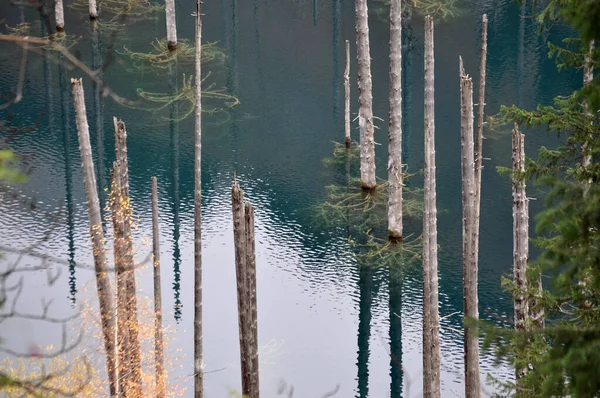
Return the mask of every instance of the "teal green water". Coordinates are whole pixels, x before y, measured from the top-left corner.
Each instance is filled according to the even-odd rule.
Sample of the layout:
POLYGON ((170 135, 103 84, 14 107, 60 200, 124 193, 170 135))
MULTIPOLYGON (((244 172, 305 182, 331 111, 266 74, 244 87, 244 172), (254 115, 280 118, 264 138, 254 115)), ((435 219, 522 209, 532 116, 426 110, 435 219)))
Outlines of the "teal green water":
MULTIPOLYGON (((293 386, 296 397, 320 396, 340 385, 336 397, 418 396, 421 391, 421 273, 419 263, 391 274, 384 268, 359 269, 342 230, 319 230, 311 220, 311 207, 323 200, 326 185, 344 181, 344 174, 324 169, 321 161, 343 137, 343 96, 344 40, 351 40, 353 80, 356 74, 353 2, 337 0, 322 1, 224 0, 204 3, 203 41, 216 42, 227 58, 225 64, 205 64, 206 82, 240 99, 237 107, 203 118, 202 186, 203 191, 204 339, 207 396, 223 396, 240 386, 237 315, 230 190, 235 175, 256 210, 259 332, 262 395, 275 397, 282 382, 293 386)), ((565 32, 558 29, 549 36, 539 37, 528 9, 506 0, 465 3, 466 13, 435 25, 437 172, 442 373, 443 396, 462 395, 462 254, 458 55, 477 86, 481 13, 489 14, 486 115, 496 114, 501 104, 531 107, 577 88, 581 76, 559 73, 547 55, 546 39, 559 39, 565 32)), ((39 123, 38 129, 13 135, 4 128, 0 133, 19 154, 30 155, 31 174, 29 182, 17 190, 36 201, 34 207, 11 189, 3 189, 0 204, 0 244, 14 248, 35 245, 35 250, 64 260, 58 280, 50 285, 44 275, 34 274, 25 283, 23 310, 39 311, 39 300, 54 298, 52 310, 63 315, 94 292, 93 272, 70 264, 92 264, 87 218, 69 78, 82 75, 56 64, 48 54, 30 56, 23 100, 0 114, 9 126, 25 127, 39 123)), ((191 397, 193 292, 193 116, 176 123, 167 119, 186 114, 187 102, 151 112, 127 108, 99 95, 84 77, 88 118, 102 202, 114 156, 113 115, 127 124, 132 204, 138 220, 138 256, 142 260, 152 248, 142 238, 151 236, 150 176, 158 176, 165 321, 171 338, 172 381, 189 388, 185 395, 191 397)), ((495 167, 510 165, 510 134, 490 134, 484 144, 485 167, 483 171, 479 298, 481 318, 506 322, 513 316, 510 298, 500 289, 500 276, 509 272, 513 258, 510 180, 497 174, 495 167)), ((164 37, 164 17, 159 14, 156 20, 130 20, 115 42, 114 58, 104 75, 109 87, 125 98, 138 99, 136 89, 164 93, 193 73, 193 65, 180 63, 175 71, 136 71, 122 48, 147 52, 151 40, 164 37)), ((423 166, 423 17, 416 12, 403 26, 403 111, 404 160, 412 172, 423 166)), ((386 178, 388 65, 389 25, 373 13, 370 28, 374 107, 377 123, 377 175, 386 178)), ((112 36, 102 24, 95 38, 84 15, 67 8, 67 32, 82 37, 71 50, 87 65, 102 65, 112 36)), ((0 333, 14 347, 51 343, 60 338, 59 329, 17 320, 0 333)), ((17 77, 20 49, 4 43, 0 47, 0 89, 3 94, 14 88, 17 77)), ((193 1, 186 0, 177 3, 178 37, 193 40, 193 1)), ((9 26, 41 20, 36 11, 14 7, 1 3, 0 14, 9 26)), ((526 134, 526 152, 532 156, 540 145, 555 143, 544 132, 526 134)), ((491 354, 482 354, 482 379, 488 373, 511 378, 510 368, 493 366, 491 354)), ((137 273, 140 295, 152 295, 152 271, 147 267, 137 273)), ((412 220, 405 228, 417 236, 420 232, 420 220, 412 220)), ((356 85, 352 81, 352 114, 357 114, 356 85)), ((205 99, 205 108, 224 106, 220 100, 205 99)), ((531 186, 528 195, 539 198, 541 193, 531 186)), ((531 203, 532 213, 541 207, 540 201, 531 203)), ((422 184, 417 176, 410 185, 422 184)))

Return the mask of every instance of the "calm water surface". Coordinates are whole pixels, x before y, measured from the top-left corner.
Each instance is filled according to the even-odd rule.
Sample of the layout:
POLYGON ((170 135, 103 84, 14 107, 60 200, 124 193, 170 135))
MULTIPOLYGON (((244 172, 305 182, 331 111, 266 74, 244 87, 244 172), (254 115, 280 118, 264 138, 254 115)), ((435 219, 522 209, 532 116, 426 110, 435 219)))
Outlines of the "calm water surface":
MULTIPOLYGON (((312 221, 310 208, 324 198, 326 185, 343 181, 343 175, 324 168, 321 162, 343 135, 343 96, 344 40, 351 40, 353 80, 356 74, 353 2, 344 0, 247 1, 223 0, 204 2, 203 41, 217 43, 227 60, 206 65, 202 70, 212 72, 205 82, 239 98, 241 104, 228 111, 204 115, 202 167, 203 215, 204 341, 207 397, 221 397, 240 387, 237 313, 230 192, 234 174, 256 209, 259 330, 262 395, 274 397, 281 382, 294 385, 295 397, 317 397, 339 386, 338 397, 420 396, 421 392, 421 264, 406 266, 399 273, 380 268, 359 269, 342 231, 321 231, 312 221)), ((502 103, 531 107, 577 88, 581 77, 558 72, 547 54, 546 40, 518 6, 509 0, 465 2, 463 15, 435 24, 437 180, 438 186, 442 387, 444 396, 462 395, 462 253, 458 55, 462 56, 477 89, 480 14, 489 14, 487 97, 486 114, 495 114, 502 103)), ((14 126, 40 125, 36 130, 15 135, 10 144, 19 153, 32 155, 30 182, 18 187, 19 193, 36 201, 34 207, 4 187, 0 204, 0 243, 13 249, 35 245, 35 250, 83 267, 56 266, 62 271, 53 285, 39 272, 26 278, 21 310, 40 311, 40 299, 53 299, 52 314, 65 315, 94 294, 90 240, 69 79, 77 74, 40 55, 30 57, 23 101, 0 114, 14 126)), ((171 377, 191 394, 193 361, 193 115, 176 123, 168 119, 186 114, 190 104, 184 102, 151 112, 121 106, 109 99, 98 99, 89 80, 84 83, 88 116, 101 200, 105 202, 114 150, 112 116, 121 117, 127 123, 132 204, 138 221, 137 250, 140 261, 149 253, 151 231, 150 176, 158 176, 164 319, 170 337, 171 377)), ((511 183, 496 172, 496 166, 509 166, 511 153, 510 133, 490 134, 483 147, 487 160, 483 173, 480 267, 480 311, 482 318, 499 322, 512 316, 511 300, 500 288, 500 276, 509 272, 512 261, 511 183)), ((193 71, 193 65, 181 63, 176 70, 141 71, 122 53, 124 46, 135 51, 149 51, 149 41, 164 37, 164 18, 160 14, 156 20, 128 21, 125 33, 116 36, 114 60, 104 75, 110 87, 120 95, 134 99, 138 88, 151 92, 168 92, 176 79, 179 86, 193 71)), ((423 167, 423 16, 415 11, 411 20, 405 20, 403 53, 404 159, 412 172, 423 167)), ((386 178, 389 26, 385 18, 372 13, 370 32, 375 115, 381 118, 376 132, 378 177, 386 178)), ((111 34, 101 23, 98 37, 93 37, 86 16, 67 8, 67 32, 82 37, 71 50, 88 65, 102 65, 111 34)), ((61 334, 58 328, 27 321, 13 321, 1 331, 6 344, 21 350, 33 343, 54 345, 61 334)), ((0 91, 7 92, 15 86, 20 50, 4 43, 0 50, 0 91)), ((177 2, 178 36, 194 41, 193 0, 177 2)), ((0 14, 9 26, 41 20, 36 12, 0 4, 0 14)), ((526 150, 532 156, 540 145, 554 143, 543 132, 528 132, 526 150)), ((140 296, 152 296, 152 268, 144 267, 138 274, 140 296)), ((482 353, 482 372, 509 378, 512 372, 505 367, 494 368, 492 355, 482 353)), ((419 220, 407 223, 407 232, 420 235, 419 220)), ((223 107, 222 100, 204 99, 206 108, 223 107)), ((352 83, 352 113, 357 114, 356 85, 352 83)), ((531 186, 530 196, 540 194, 531 186)), ((418 176, 410 184, 420 186, 418 176)), ((372 2, 371 10, 383 5, 372 2)))

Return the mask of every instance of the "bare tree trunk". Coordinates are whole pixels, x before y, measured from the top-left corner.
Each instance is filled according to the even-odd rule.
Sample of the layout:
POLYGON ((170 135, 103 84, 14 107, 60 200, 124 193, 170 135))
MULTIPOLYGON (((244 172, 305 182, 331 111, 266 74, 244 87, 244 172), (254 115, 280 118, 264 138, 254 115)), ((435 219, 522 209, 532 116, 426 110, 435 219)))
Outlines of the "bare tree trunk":
POLYGON ((158 207, 157 178, 152 176, 151 180, 152 192, 152 223, 153 239, 154 299, 154 308, 155 316, 154 320, 155 332, 155 373, 156 395, 159 398, 166 397, 165 382, 165 374, 163 350, 162 302, 161 289, 160 258, 160 253, 158 207))
MULTIPOLYGON (((473 253, 475 221, 476 212, 474 208, 475 202, 474 148, 473 135, 473 88, 471 78, 466 75, 463 67, 462 58, 460 58, 461 102, 461 141, 462 163, 462 191, 463 213, 463 283, 464 305, 464 316, 476 321, 478 320, 478 269, 477 260, 473 253)), ((478 328, 474 326, 465 327, 464 339, 465 351, 465 398, 478 398, 480 394, 479 361, 478 328)))
POLYGON ((175 0, 165 0, 166 12, 166 24, 168 47, 169 50, 173 50, 177 48, 177 32, 176 23, 175 4, 175 0))
POLYGON ((371 77, 368 18, 367 0, 355 0, 356 24, 357 46, 358 74, 359 116, 361 165, 361 186, 368 190, 376 188, 375 160, 374 137, 374 129, 372 103, 372 81, 371 77))
MULTIPOLYGON (((475 232, 479 234, 481 191, 482 154, 485 101, 486 71, 487 47, 487 28, 488 22, 486 13, 482 15, 482 37, 480 57, 480 72, 478 102, 478 109, 477 132, 475 146, 475 188, 476 192, 475 199, 475 232)), ((474 253, 478 254, 479 239, 474 240, 474 253)))
POLYGON ((234 235, 237 291, 240 355, 241 370, 242 394, 250 396, 251 392, 251 376, 252 360, 250 357, 251 333, 249 333, 249 318, 250 310, 248 306, 248 297, 247 270, 248 254, 247 235, 245 217, 245 209, 243 199, 243 192, 237 183, 234 183, 232 190, 232 204, 234 235))
POLYGON ((437 221, 435 163, 435 138, 434 95, 434 25, 432 16, 425 16, 425 92, 424 96, 425 110, 425 136, 424 149, 425 153, 424 186, 423 251, 428 253, 423 258, 424 294, 423 299, 423 312, 428 314, 424 319, 423 329, 424 337, 423 361, 428 371, 428 379, 424 381, 424 397, 440 398, 440 358, 439 333, 438 282, 437 240, 437 221), (429 346, 424 346, 426 341, 429 346))
POLYGON ((130 358, 129 353, 131 352, 130 345, 128 321, 127 317, 128 305, 128 296, 126 274, 126 238, 124 221, 125 215, 125 200, 121 184, 122 180, 122 168, 119 161, 114 161, 111 176, 111 199, 112 219, 114 234, 114 257, 116 292, 116 342, 118 347, 116 360, 118 364, 116 368, 118 373, 118 387, 119 393, 126 397, 132 385, 132 376, 130 358))
POLYGON ((388 203, 388 235, 391 240, 402 240, 403 230, 402 197, 402 187, 403 183, 402 168, 402 76, 401 7, 401 0, 392 0, 390 6, 390 81, 389 94, 388 167, 389 194, 388 203))
POLYGON ((98 15, 97 6, 96 0, 89 0, 89 16, 91 20, 93 20, 97 19, 98 15))
POLYGON ((350 45, 348 40, 346 40, 346 60, 344 76, 345 98, 345 142, 346 148, 349 148, 351 144, 350 119, 350 45))
MULTIPOLYGON (((587 53, 584 58, 583 83, 584 87, 589 85, 594 78, 593 73, 592 55, 593 55, 595 43, 592 40, 589 44, 589 49, 587 53)), ((587 148, 588 146, 586 141, 582 147, 582 159, 581 163, 582 167, 588 167, 591 162, 591 155, 588 153, 587 148)), ((583 110, 585 114, 589 114, 589 106, 585 101, 583 104, 583 110)))
MULTIPOLYGON (((527 278, 526 274, 528 258, 528 201, 525 191, 525 183, 521 174, 525 171, 524 164, 525 159, 524 150, 524 138, 515 122, 512 134, 512 157, 513 177, 512 184, 513 206, 513 281, 520 294, 514 296, 514 315, 515 329, 518 331, 524 331, 526 327, 526 322, 529 311, 528 307, 527 286, 527 278)), ((517 392, 523 388, 518 381, 527 373, 527 367, 522 368, 516 368, 517 392)))
POLYGON ((109 387, 111 396, 116 394, 117 388, 116 380, 115 351, 115 329, 114 306, 111 284, 108 276, 106 254, 104 243, 104 237, 94 169, 85 104, 83 88, 81 79, 71 79, 74 101, 76 121, 82 165, 82 169, 90 224, 90 231, 93 247, 96 281, 98 295, 100 307, 101 318, 107 361, 107 370, 109 381, 109 387))
POLYGON ((128 335, 129 342, 128 347, 128 354, 130 358, 130 366, 131 376, 130 383, 128 387, 128 394, 136 397, 142 395, 141 352, 139 337, 139 325, 137 317, 137 298, 135 274, 135 267, 133 255, 133 242, 131 224, 132 211, 129 193, 127 139, 126 127, 124 122, 114 117, 113 119, 115 132, 115 146, 116 158, 119 163, 120 172, 119 179, 119 187, 122 198, 123 228, 123 256, 121 260, 123 265, 124 273, 124 281, 126 292, 126 307, 119 307, 124 310, 127 321, 128 335))
POLYGON ((55 19, 56 27, 57 31, 64 31, 65 26, 64 17, 64 11, 63 0, 56 0, 55 3, 55 19))
POLYGON ((250 398, 259 398, 259 370, 257 320, 257 304, 256 271, 255 240, 254 215, 254 207, 249 202, 245 202, 244 206, 246 249, 246 275, 247 293, 249 310, 248 311, 248 332, 250 336, 251 345, 249 347, 249 360, 251 363, 251 387, 250 398))
POLYGON ((196 27, 195 31, 196 49, 195 72, 195 148, 194 171, 194 273, 194 370, 195 377, 194 380, 195 397, 199 398, 203 397, 203 360, 202 305, 202 247, 201 208, 201 80, 201 37, 202 27, 201 0, 196 0, 196 27))

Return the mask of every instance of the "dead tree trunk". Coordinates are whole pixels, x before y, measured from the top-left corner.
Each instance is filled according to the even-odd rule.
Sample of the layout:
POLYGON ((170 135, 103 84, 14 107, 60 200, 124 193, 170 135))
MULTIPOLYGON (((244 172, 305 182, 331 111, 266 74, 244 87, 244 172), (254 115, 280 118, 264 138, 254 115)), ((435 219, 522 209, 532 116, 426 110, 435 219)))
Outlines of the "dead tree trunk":
POLYGON ((358 79, 359 114, 361 173, 361 185, 363 189, 370 190, 376 188, 375 160, 374 137, 374 128, 372 104, 372 80, 371 75, 369 38, 368 15, 367 0, 355 0, 356 24, 357 45, 358 79))
POLYGON ((199 398, 203 397, 203 359, 202 306, 202 255, 201 200, 201 80, 201 35, 202 29, 201 0, 196 0, 196 10, 195 15, 196 19, 195 32, 196 57, 195 64, 195 136, 194 181, 194 300, 194 383, 195 397, 199 398))
POLYGON ((389 95, 388 168, 389 195, 388 204, 388 235, 391 240, 402 240, 403 230, 402 197, 402 188, 403 182, 402 167, 402 75, 401 6, 401 0, 392 0, 390 7, 390 80, 389 95))
POLYGON ((97 19, 98 15, 97 6, 96 0, 89 0, 89 16, 91 20, 93 20, 97 19))
POLYGON ((130 358, 130 345, 128 321, 127 317, 128 305, 128 298, 126 274, 126 238, 124 221, 125 215, 125 199, 123 195, 122 182, 122 168, 119 161, 114 161, 111 176, 111 198, 112 221, 114 233, 114 257, 116 292, 116 343, 118 347, 117 352, 118 389, 120 394, 126 396, 132 385, 132 376, 130 358))
POLYGON ((249 347, 249 360, 251 363, 251 374, 250 383, 251 391, 249 395, 252 398, 259 398, 259 373, 258 350, 257 307, 256 268, 255 243, 254 212, 254 206, 250 203, 245 201, 244 208, 245 226, 246 248, 246 278, 248 303, 249 309, 248 314, 249 318, 248 320, 250 339, 251 343, 249 347))
POLYGON ((104 237, 94 169, 85 104, 83 88, 81 79, 72 79, 71 82, 73 91, 76 121, 82 165, 82 170, 88 210, 94 257, 95 272, 97 289, 100 307, 101 320, 107 361, 107 370, 109 381, 109 387, 111 396, 116 394, 117 388, 115 359, 115 328, 114 305, 111 284, 108 276, 106 254, 104 244, 104 237))
POLYGON ((243 192, 237 183, 234 183, 232 190, 232 205, 235 249, 236 275, 238 306, 239 340, 240 346, 241 379, 242 383, 242 395, 249 395, 251 392, 251 376, 252 360, 250 357, 251 333, 249 333, 249 317, 250 309, 248 305, 248 296, 247 272, 248 252, 245 216, 245 210, 243 198, 243 192))
MULTIPOLYGON (((584 58, 583 83, 584 87, 589 85, 594 78, 593 74, 593 70, 592 57, 594 50, 594 41, 589 42, 589 49, 587 53, 584 58)), ((588 167, 591 162, 591 156, 588 152, 587 147, 587 142, 582 147, 582 159, 581 163, 582 167, 588 167)), ((585 101, 583 104, 583 109, 585 114, 589 114, 589 106, 585 101)))
MULTIPOLYGON (((475 207, 476 214, 475 219, 476 224, 475 229, 478 235, 479 227, 481 195, 481 182, 482 162, 483 130, 484 120, 485 98, 486 74, 487 44, 487 28, 488 22, 486 13, 482 15, 482 37, 480 57, 480 77, 479 81, 478 108, 477 131, 475 146, 475 188, 476 192, 475 199, 476 200, 475 207)), ((478 238, 475 242, 475 248, 474 252, 478 254, 478 238)))
POLYGON ((133 396, 141 396, 142 392, 141 357, 141 351, 139 339, 139 325, 137 317, 137 298, 135 274, 135 267, 133 255, 133 243, 131 223, 132 214, 129 193, 127 139, 126 128, 124 122, 113 117, 115 133, 115 151, 120 170, 119 181, 120 193, 122 197, 123 229, 123 256, 122 261, 124 272, 124 281, 126 293, 126 306, 119 308, 125 313, 128 331, 128 354, 130 358, 130 368, 131 376, 127 392, 133 396))
POLYGON ((425 16, 425 91, 424 97, 425 109, 425 134, 424 150, 425 154, 424 183, 423 251, 428 253, 423 255, 423 270, 424 286, 423 307, 424 317, 423 330, 424 338, 423 357, 424 367, 427 371, 428 380, 424 378, 424 397, 440 398, 440 358, 439 335, 438 284, 437 239, 437 219, 435 165, 435 139, 434 96, 434 25, 432 16, 425 16))
MULTIPOLYGON (((475 226, 475 188, 473 126, 473 88, 471 78, 466 75, 463 67, 462 58, 460 58, 461 110, 461 137, 462 171, 463 233, 463 283, 464 305, 464 317, 478 321, 478 263, 473 251, 474 243, 473 239, 475 226)), ((476 325, 465 326, 464 340, 465 362, 465 398, 480 398, 479 357, 478 333, 476 325)))
POLYGON ((346 148, 350 148, 351 143, 350 120, 350 45, 348 40, 346 40, 346 60, 344 76, 345 100, 345 142, 346 148))
MULTIPOLYGON (((514 297, 514 315, 515 329, 518 331, 525 331, 527 317, 529 312, 527 290, 528 283, 526 274, 528 258, 528 205, 525 190, 525 182, 522 175, 525 169, 524 164, 525 159, 524 150, 523 134, 521 134, 516 123, 515 123, 512 135, 512 161, 513 173, 512 184, 513 206, 513 281, 518 292, 514 297)), ((521 388, 519 381, 527 373, 527 367, 516 368, 517 390, 518 392, 521 388)))
POLYGON ((65 26, 64 17, 64 9, 63 0, 56 0, 55 3, 55 22, 57 31, 64 31, 65 26))
POLYGON ((175 4, 175 0, 165 0, 166 16, 166 24, 168 48, 170 50, 175 50, 177 47, 177 34, 176 23, 175 4))
POLYGON ((155 315, 154 319, 155 339, 155 374, 156 396, 161 398, 166 396, 165 383, 165 374, 163 350, 162 302, 161 289, 160 258, 159 226, 158 211, 158 204, 157 181, 156 177, 151 177, 152 195, 152 222, 153 240, 154 300, 154 309, 155 315))

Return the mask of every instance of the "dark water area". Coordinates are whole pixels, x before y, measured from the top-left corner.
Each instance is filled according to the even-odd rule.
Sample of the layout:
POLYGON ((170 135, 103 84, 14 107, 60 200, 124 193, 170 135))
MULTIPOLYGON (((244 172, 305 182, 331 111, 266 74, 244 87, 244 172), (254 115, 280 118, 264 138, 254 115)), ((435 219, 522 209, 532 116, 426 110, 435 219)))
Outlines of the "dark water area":
MULTIPOLYGON (((264 396, 275 396, 282 381, 294 387, 296 397, 320 396, 340 385, 336 397, 420 396, 421 390, 421 316, 422 284, 420 262, 397 269, 358 267, 344 231, 319 229, 310 209, 325 198, 325 185, 344 181, 344 173, 324 168, 321 159, 331 156, 334 141, 343 141, 343 78, 345 40, 351 40, 351 107, 353 118, 358 113, 353 2, 344 0, 249 1, 223 0, 203 3, 203 43, 215 42, 226 58, 202 66, 206 84, 238 98, 240 103, 229 110, 220 99, 203 98, 204 109, 225 108, 222 112, 203 114, 202 132, 204 347, 206 396, 220 397, 240 388, 237 312, 230 189, 235 177, 256 209, 257 274, 261 389, 264 396)), ((547 55, 547 40, 558 40, 568 32, 559 28, 540 37, 529 8, 508 0, 463 2, 463 14, 435 24, 435 58, 436 144, 442 376, 442 396, 462 395, 462 267, 459 54, 477 90, 482 12, 489 16, 486 116, 495 114, 502 104, 533 108, 537 103, 550 104, 555 96, 567 94, 580 85, 581 76, 558 71, 547 55)), ((36 251, 64 260, 60 276, 52 286, 38 273, 25 281, 23 310, 39 311, 39 299, 54 299, 52 312, 66 314, 95 293, 94 273, 73 263, 92 264, 87 215, 69 78, 83 75, 59 65, 49 51, 29 56, 23 101, 0 113, 9 126, 24 127, 39 124, 37 129, 11 136, 10 147, 20 154, 31 155, 31 174, 27 184, 3 189, 0 204, 0 243, 5 247, 22 248, 34 245, 36 251)), ((169 338, 170 376, 192 396, 193 348, 193 114, 177 122, 191 107, 185 100, 175 105, 143 102, 151 111, 122 106, 109 98, 101 98, 88 77, 83 80, 100 199, 105 204, 114 152, 113 115, 127 124, 131 198, 137 222, 136 243, 140 261, 151 251, 150 176, 158 177, 164 320, 169 338)), ((485 140, 481 218, 479 300, 481 318, 496 322, 512 319, 512 301, 500 286, 500 277, 512 271, 512 198, 509 178, 498 174, 495 167, 511 165, 510 130, 500 129, 485 140)), ((103 76, 109 87, 121 97, 138 100, 138 90, 166 94, 194 73, 191 62, 154 71, 137 69, 124 50, 149 51, 153 40, 165 38, 164 17, 159 11, 153 19, 129 19, 114 41, 113 59, 103 76)), ((403 107, 404 161, 412 173, 423 168, 423 16, 415 10, 403 29, 403 107)), ((382 3, 372 2, 370 24, 374 109, 378 129, 375 134, 378 178, 387 178, 387 141, 389 28, 382 3)), ((66 7, 66 32, 81 38, 69 49, 93 69, 103 64, 113 36, 101 13, 97 31, 93 31, 85 13, 66 7)), ((56 343, 61 329, 37 327, 33 321, 16 321, 0 330, 4 342, 17 348, 56 343)), ((0 92, 7 93, 16 86, 21 49, 3 42, 0 46, 0 92)), ((10 27, 25 21, 38 26, 41 17, 35 10, 0 3, 0 20, 10 27)), ((184 0, 176 4, 178 37, 194 42, 194 1, 184 0)), ((533 158, 540 145, 556 145, 555 139, 542 131, 526 131, 526 153, 533 158)), ((481 353, 482 380, 488 372, 505 379, 513 376, 508 366, 493 366, 493 354, 481 353)), ((144 267, 137 273, 140 296, 152 296, 152 267, 144 267)), ((420 235, 420 220, 413 220, 405 226, 410 234, 420 235)), ((528 195, 542 199, 543 193, 531 184, 528 195)), ((542 204, 540 200, 531 203, 531 220, 542 204)), ((358 123, 353 123, 352 137, 358 141, 358 123)), ((416 187, 422 183, 417 175, 409 184, 416 187)))

